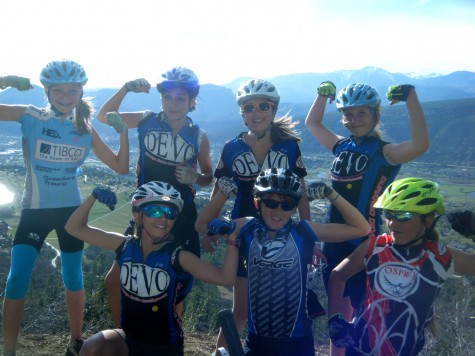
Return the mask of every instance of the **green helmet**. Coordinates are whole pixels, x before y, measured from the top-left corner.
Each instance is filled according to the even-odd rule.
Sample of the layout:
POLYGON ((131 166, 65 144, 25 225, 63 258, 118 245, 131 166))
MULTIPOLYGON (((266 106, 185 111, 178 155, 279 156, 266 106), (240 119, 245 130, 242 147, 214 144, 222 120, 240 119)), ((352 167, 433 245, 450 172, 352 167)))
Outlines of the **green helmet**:
POLYGON ((439 185, 433 181, 411 177, 397 180, 390 184, 374 204, 374 208, 397 211, 405 211, 424 215, 436 212, 441 215, 445 212, 442 195, 439 192, 439 185))

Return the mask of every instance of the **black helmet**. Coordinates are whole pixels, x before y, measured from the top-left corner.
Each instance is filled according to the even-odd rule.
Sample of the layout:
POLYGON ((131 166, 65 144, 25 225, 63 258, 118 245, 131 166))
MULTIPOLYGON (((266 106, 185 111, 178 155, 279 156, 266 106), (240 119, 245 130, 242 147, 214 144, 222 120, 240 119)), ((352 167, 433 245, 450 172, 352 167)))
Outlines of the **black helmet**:
POLYGON ((254 187, 254 193, 256 196, 260 196, 266 193, 272 193, 290 196, 298 200, 302 197, 302 188, 300 178, 294 173, 291 170, 282 168, 270 168, 260 173, 256 180, 254 187))

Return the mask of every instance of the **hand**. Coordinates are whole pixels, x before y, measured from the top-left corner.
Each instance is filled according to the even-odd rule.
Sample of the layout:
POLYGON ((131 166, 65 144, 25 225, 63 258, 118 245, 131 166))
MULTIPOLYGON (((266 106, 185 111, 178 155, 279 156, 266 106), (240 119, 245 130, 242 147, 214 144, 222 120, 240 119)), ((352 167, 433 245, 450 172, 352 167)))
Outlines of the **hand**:
POLYGON ((313 182, 308 185, 306 194, 309 201, 311 201, 317 199, 323 199, 327 197, 331 193, 333 189, 323 182, 317 181, 319 182, 313 182))
POLYGON ((129 92, 131 91, 135 93, 146 92, 144 93, 149 93, 151 86, 147 80, 143 78, 142 78, 134 80, 130 81, 129 80, 126 84, 127 91, 129 92))
POLYGON ((190 185, 196 183, 198 179, 199 175, 188 163, 185 163, 181 165, 176 166, 175 173, 176 178, 180 183, 190 185))
POLYGON ((386 91, 386 96, 390 101, 390 105, 396 104, 400 101, 406 101, 410 92, 410 90, 415 88, 413 85, 405 84, 401 85, 395 85, 389 86, 387 93, 386 91))
MULTIPOLYGON (((450 222, 452 229, 464 236, 468 237, 471 235, 475 235, 475 215, 471 210, 467 210, 462 212, 463 211, 452 212, 447 214, 448 221, 450 222)), ((473 236, 474 241, 475 240, 475 236, 473 236)))
POLYGON ((231 198, 232 199, 236 197, 237 193, 237 189, 238 189, 236 184, 231 178, 224 176, 218 179, 218 187, 221 192, 225 195, 227 199, 231 198))
POLYGON ((236 227, 236 222, 232 220, 215 218, 209 222, 207 226, 208 230, 208 235, 212 236, 215 235, 229 235, 233 233, 235 231, 236 227))
POLYGON ((323 96, 328 96, 331 104, 335 98, 336 90, 336 86, 330 81, 323 81, 319 86, 317 90, 318 95, 323 96))
POLYGON ((312 260, 313 265, 316 266, 321 265, 327 263, 327 259, 325 255, 323 253, 321 249, 318 245, 315 245, 313 249, 313 253, 312 260))
POLYGON ((110 112, 106 114, 106 118, 107 124, 111 126, 115 129, 117 133, 121 134, 124 130, 125 129, 127 129, 127 126, 123 120, 123 118, 116 112, 110 112))
POLYGON ((203 235, 201 239, 201 244, 204 250, 209 253, 214 253, 216 250, 218 246, 219 242, 219 237, 215 235, 212 236, 208 235, 203 235))
POLYGON ((4 89, 8 87, 16 88, 17 90, 22 91, 33 89, 33 87, 31 84, 30 79, 13 75, 11 75, 1 78, 0 83, 0 89, 4 89))
POLYGON ((97 187, 93 189, 92 196, 101 203, 105 204, 109 207, 111 211, 113 211, 117 202, 116 194, 109 189, 110 188, 101 187, 97 187))
POLYGON ((352 324, 347 322, 341 314, 337 313, 332 316, 328 319, 328 323, 329 333, 331 340, 336 347, 347 347, 355 345, 356 341, 356 337, 354 329, 352 324))

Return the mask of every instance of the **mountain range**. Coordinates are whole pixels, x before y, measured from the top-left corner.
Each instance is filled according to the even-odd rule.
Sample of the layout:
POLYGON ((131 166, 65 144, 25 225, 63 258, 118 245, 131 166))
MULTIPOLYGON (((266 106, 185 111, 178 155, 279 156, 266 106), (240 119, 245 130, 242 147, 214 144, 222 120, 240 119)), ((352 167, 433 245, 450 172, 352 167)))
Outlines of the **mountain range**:
MULTIPOLYGON (((431 139, 431 149, 419 160, 475 166, 475 144, 472 139, 475 135, 475 72, 459 71, 446 75, 435 75, 420 77, 399 73, 392 73, 380 68, 366 67, 359 70, 343 70, 326 73, 307 73, 284 75, 269 79, 279 90, 281 97, 278 116, 290 113, 299 124, 298 128, 302 134, 302 149, 317 153, 325 152, 305 128, 303 121, 315 97, 318 85, 323 81, 330 80, 336 85, 337 91, 348 84, 359 82, 368 84, 376 88, 382 97, 383 105, 382 121, 388 140, 398 142, 408 138, 408 121, 404 103, 389 107, 385 94, 388 87, 394 84, 411 84, 415 86, 427 118, 431 139)), ((235 100, 236 88, 250 78, 240 78, 223 85, 204 84, 201 87, 196 111, 190 114, 193 120, 206 130, 210 138, 210 142, 218 148, 241 131, 245 130, 235 100)), ((160 111, 160 98, 158 92, 152 88, 149 94, 128 94, 121 105, 120 111, 141 111, 145 110, 160 111)), ((36 86, 33 90, 21 93, 13 89, 0 90, 0 103, 9 104, 31 104, 44 107, 46 101, 43 89, 36 86)), ((92 98, 97 110, 118 88, 88 89, 86 85, 84 96, 92 98)), ((337 133, 346 134, 339 122, 340 115, 336 110, 334 105, 327 105, 326 125, 337 133)), ((96 129, 103 135, 112 137, 115 133, 105 125, 94 122, 96 129)), ((2 133, 7 134, 12 131, 19 133, 18 124, 6 123, 3 127, 2 133)))

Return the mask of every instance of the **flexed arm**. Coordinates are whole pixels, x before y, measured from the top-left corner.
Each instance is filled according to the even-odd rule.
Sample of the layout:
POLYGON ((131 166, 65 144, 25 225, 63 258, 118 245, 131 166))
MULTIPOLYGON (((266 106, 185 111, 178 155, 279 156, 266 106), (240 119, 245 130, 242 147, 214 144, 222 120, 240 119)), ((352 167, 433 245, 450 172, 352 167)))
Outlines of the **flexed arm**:
POLYGON ((129 172, 129 149, 128 130, 124 130, 120 135, 120 145, 119 150, 116 155, 105 142, 101 138, 98 134, 95 129, 92 129, 92 148, 97 157, 110 168, 120 174, 125 174, 129 172))
POLYGON ((414 159, 423 154, 429 147, 429 136, 424 113, 416 93, 414 86, 410 85, 397 85, 389 87, 386 94, 392 106, 400 101, 405 101, 409 116, 411 139, 397 144, 389 144, 384 147, 384 153, 391 163, 398 164, 405 163, 414 159))
MULTIPOLYGON (((137 79, 128 82, 123 85, 114 95, 105 102, 99 110, 97 114, 98 120, 104 123, 108 124, 107 117, 107 113, 112 112, 118 112, 121 104, 126 95, 130 92, 138 93, 142 92, 145 93, 149 93, 151 86, 147 80, 143 79, 137 79)), ((143 112, 128 113, 120 112, 120 114, 128 128, 133 128, 137 127, 139 122, 143 119, 143 112)))
MULTIPOLYGON (((28 78, 20 77, 12 75, 0 77, 0 89, 4 89, 10 87, 15 88, 20 91, 24 91, 29 90, 33 88, 28 78)), ((0 105, 0 121, 16 121, 25 113, 26 107, 25 105, 0 105)))
POLYGON ((110 250, 115 250, 125 239, 124 235, 112 232, 108 232, 97 228, 92 227, 87 224, 89 213, 96 200, 111 205, 115 197, 115 194, 109 190, 96 188, 90 196, 73 212, 65 226, 66 231, 77 238, 91 245, 110 250))
POLYGON ((334 146, 341 138, 323 125, 322 121, 324 116, 327 100, 330 100, 330 104, 334 99, 336 90, 335 85, 331 82, 328 81, 321 83, 317 91, 318 94, 307 115, 305 122, 306 127, 311 133, 327 150, 332 151, 334 146))

